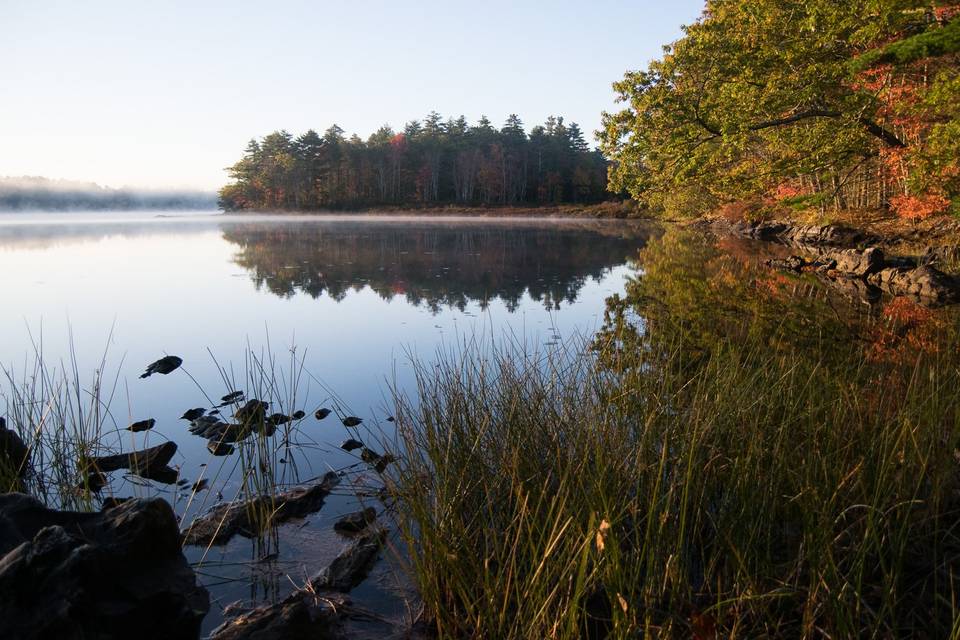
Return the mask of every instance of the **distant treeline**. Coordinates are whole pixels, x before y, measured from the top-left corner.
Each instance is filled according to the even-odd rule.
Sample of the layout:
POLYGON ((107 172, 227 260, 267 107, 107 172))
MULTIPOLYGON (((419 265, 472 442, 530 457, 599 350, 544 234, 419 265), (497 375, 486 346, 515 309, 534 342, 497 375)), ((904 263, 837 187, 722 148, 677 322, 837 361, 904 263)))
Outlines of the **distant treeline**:
POLYGON ((250 142, 242 159, 229 169, 233 182, 220 189, 220 206, 226 210, 260 209, 289 210, 345 209, 373 206, 459 204, 497 205, 577 203, 597 202, 607 198, 607 162, 600 152, 590 149, 578 124, 565 124, 562 117, 550 117, 544 125, 534 127, 528 135, 519 116, 511 115, 499 130, 484 116, 473 126, 463 117, 445 120, 433 111, 422 121, 411 121, 400 133, 385 125, 365 141, 356 135, 346 138, 342 129, 334 124, 321 135, 312 129, 297 138, 282 130, 250 142))
POLYGON ((61 181, 38 177, 0 178, 0 211, 134 210, 138 209, 167 210, 212 209, 216 204, 215 193, 195 191, 157 191, 107 188, 91 183, 61 181))

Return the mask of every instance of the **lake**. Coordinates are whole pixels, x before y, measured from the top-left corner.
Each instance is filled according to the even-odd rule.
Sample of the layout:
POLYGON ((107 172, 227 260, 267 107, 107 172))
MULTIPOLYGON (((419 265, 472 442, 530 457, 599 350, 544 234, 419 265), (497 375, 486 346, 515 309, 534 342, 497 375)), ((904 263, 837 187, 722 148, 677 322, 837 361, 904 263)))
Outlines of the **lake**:
MULTIPOLYGON (((81 386, 89 387, 95 371, 101 369, 110 400, 98 453, 134 450, 172 440, 180 447, 171 463, 189 483, 208 477, 211 488, 190 501, 190 491, 114 472, 102 495, 165 496, 186 519, 238 494, 243 474, 234 456, 214 458, 179 416, 188 408, 210 406, 235 388, 250 393, 250 374, 263 363, 274 371, 283 412, 306 411, 306 418, 289 426, 294 446, 272 457, 279 484, 293 484, 357 464, 357 456, 338 449, 340 441, 357 433, 340 425, 335 415, 318 422, 312 414, 321 406, 364 418, 363 430, 390 433, 390 389, 414 392, 413 361, 430 361, 440 351, 455 351, 467 341, 509 341, 535 353, 561 349, 574 337, 590 335, 601 326, 606 297, 623 292, 625 281, 637 268, 629 262, 658 230, 646 224, 613 221, 471 218, 227 216, 202 213, 161 215, 131 212, 102 214, 11 214, 0 216, 0 272, 4 273, 5 312, 0 319, 0 364, 16 376, 32 371, 35 351, 41 351, 48 365, 77 366, 81 386), (140 380, 145 365, 168 353, 184 358, 181 370, 140 380), (133 435, 123 428, 147 417, 157 420, 154 429, 133 435)), ((223 548, 185 550, 213 598, 205 629, 218 624, 222 607, 238 599, 260 601, 290 590, 290 579, 301 581, 334 557, 343 544, 330 528, 340 514, 357 509, 359 499, 346 487, 306 522, 286 525, 270 550, 239 537, 223 548)), ((399 614, 403 599, 382 596, 399 589, 396 574, 383 567, 354 594, 386 614, 399 614)), ((377 480, 359 475, 356 484, 377 480)))
MULTIPOLYGON (((261 476, 281 488, 313 481, 332 470, 344 479, 319 512, 280 526, 275 535, 255 541, 236 536, 227 545, 183 550, 212 598, 204 628, 207 632, 223 620, 223 608, 238 600, 253 604, 276 601, 331 561, 346 544, 332 526, 342 515, 370 505, 381 511, 382 477, 339 444, 346 438, 359 438, 380 452, 394 451, 393 391, 416 399, 416 369, 469 350, 482 352, 500 344, 543 359, 581 349, 609 317, 641 335, 657 334, 660 344, 684 344, 684 356, 696 365, 721 342, 763 343, 772 357, 799 365, 810 353, 825 369, 842 371, 851 353, 860 352, 883 371, 886 388, 904 389, 905 364, 924 357, 955 361, 956 307, 934 308, 919 300, 892 297, 859 281, 775 271, 763 262, 792 252, 784 246, 635 221, 378 216, 227 216, 202 213, 162 215, 132 212, 104 214, 21 214, 0 216, 0 269, 5 274, 0 363, 15 383, 4 380, 0 409, 9 417, 19 403, 41 416, 46 408, 11 396, 11 390, 30 380, 40 353, 55 381, 78 379, 84 407, 96 373, 101 375, 99 411, 75 410, 76 418, 95 432, 93 455, 140 449, 173 440, 179 447, 172 461, 182 485, 148 481, 118 470, 94 500, 66 494, 64 506, 98 509, 100 496, 164 496, 186 523, 215 505, 255 490, 261 476), (233 455, 215 457, 179 416, 190 407, 210 408, 235 389, 271 403, 270 412, 306 413, 265 440, 267 449, 241 448, 233 455), (167 354, 183 357, 183 366, 170 374, 138 378, 148 364, 167 354), (151 417, 154 428, 134 435, 125 426, 151 417), (364 419, 359 429, 343 427, 338 419, 350 415, 364 419), (193 493, 191 483, 209 479, 209 489, 193 493), (321 421, 313 415, 322 406, 334 413, 321 421), (632 301, 621 308, 612 295, 632 301)), ((350 594, 366 610, 393 622, 404 618, 416 595, 394 559, 402 546, 394 535, 370 577, 350 594)), ((220 408, 227 421, 236 405, 220 408)))

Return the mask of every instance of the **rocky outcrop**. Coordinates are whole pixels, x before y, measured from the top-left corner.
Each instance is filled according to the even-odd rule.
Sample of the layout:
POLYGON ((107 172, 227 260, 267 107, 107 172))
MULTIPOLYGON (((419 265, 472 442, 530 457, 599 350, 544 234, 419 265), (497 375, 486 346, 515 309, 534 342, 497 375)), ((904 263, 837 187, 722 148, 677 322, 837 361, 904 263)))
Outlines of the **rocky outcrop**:
POLYGON ((266 495, 217 505, 206 514, 193 521, 184 535, 184 544, 202 546, 226 544, 235 534, 253 538, 268 528, 293 518, 303 517, 320 509, 328 495, 341 481, 335 472, 329 472, 317 483, 310 486, 295 487, 276 495, 266 495))
POLYGON ((722 229, 743 237, 803 246, 827 246, 831 247, 852 246, 872 241, 874 239, 859 230, 839 225, 806 225, 775 221, 760 221, 762 222, 714 223, 722 229))
POLYGON ((834 270, 840 274, 850 277, 863 278, 884 268, 885 262, 883 251, 879 248, 871 247, 862 251, 850 249, 833 252, 826 255, 821 261, 827 262, 832 261, 833 265, 827 268, 834 270))
POLYGON ((199 584, 181 552, 179 530, 171 505, 161 499, 134 499, 123 501, 99 513, 62 512, 48 509, 36 500, 23 494, 0 495, 0 609, 0 637, 24 640, 55 638, 68 640, 130 638, 196 638, 209 607, 208 593, 199 584))
POLYGON ((930 301, 936 304, 951 304, 960 301, 960 284, 957 279, 941 272, 935 268, 927 265, 914 268, 894 267, 882 269, 868 277, 868 282, 886 290, 894 295, 915 297, 925 301, 930 301))
POLYGON ((767 265, 775 268, 797 272, 813 272, 823 277, 827 283, 856 298, 872 303, 878 301, 883 291, 895 296, 909 296, 930 307, 960 302, 960 280, 944 273, 929 265, 914 266, 901 259, 887 260, 879 248, 869 248, 862 251, 852 249, 826 253, 813 259, 795 255, 780 259, 767 260, 767 265))

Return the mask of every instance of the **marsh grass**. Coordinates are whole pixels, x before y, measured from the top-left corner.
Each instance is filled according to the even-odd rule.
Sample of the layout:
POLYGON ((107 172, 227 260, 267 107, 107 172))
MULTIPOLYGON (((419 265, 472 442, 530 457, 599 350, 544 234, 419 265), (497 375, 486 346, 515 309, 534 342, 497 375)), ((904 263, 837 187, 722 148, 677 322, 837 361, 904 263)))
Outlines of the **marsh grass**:
POLYGON ((392 478, 401 528, 427 616, 441 638, 549 638, 958 637, 959 485, 956 341, 899 366, 882 366, 854 348, 848 356, 793 350, 768 336, 722 341, 692 363, 682 344, 662 344, 650 338, 638 349, 614 348, 616 341, 543 355, 512 346, 489 353, 470 348, 418 370, 418 399, 403 402, 398 420, 401 456, 392 478))

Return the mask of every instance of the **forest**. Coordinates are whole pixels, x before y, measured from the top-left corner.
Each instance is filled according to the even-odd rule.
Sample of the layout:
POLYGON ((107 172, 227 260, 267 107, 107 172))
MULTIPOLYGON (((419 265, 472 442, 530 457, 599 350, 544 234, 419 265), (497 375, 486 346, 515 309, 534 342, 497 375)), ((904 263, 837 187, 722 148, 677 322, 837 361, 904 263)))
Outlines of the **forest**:
POLYGON ((960 6, 954 2, 923 0, 746 0, 735 2, 708 0, 703 16, 644 70, 632 71, 614 85, 622 110, 604 114, 600 148, 611 161, 611 189, 623 189, 651 209, 685 216, 726 209, 744 216, 761 212, 883 210, 911 220, 960 210, 960 6))
POLYGON ((499 130, 484 116, 473 126, 462 116, 445 120, 435 111, 421 121, 410 121, 399 133, 386 124, 364 141, 356 133, 348 138, 340 127, 334 124, 321 135, 312 129, 297 137, 281 130, 249 142, 242 159, 228 169, 233 181, 220 190, 220 206, 225 210, 284 210, 353 209, 380 206, 497 205, 525 205, 598 202, 606 198, 607 162, 597 150, 591 150, 578 124, 551 116, 544 125, 534 126, 528 134, 520 117, 511 114, 499 130))

